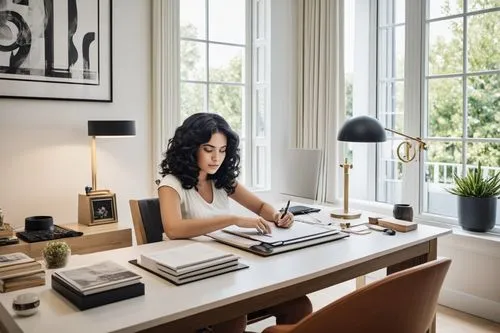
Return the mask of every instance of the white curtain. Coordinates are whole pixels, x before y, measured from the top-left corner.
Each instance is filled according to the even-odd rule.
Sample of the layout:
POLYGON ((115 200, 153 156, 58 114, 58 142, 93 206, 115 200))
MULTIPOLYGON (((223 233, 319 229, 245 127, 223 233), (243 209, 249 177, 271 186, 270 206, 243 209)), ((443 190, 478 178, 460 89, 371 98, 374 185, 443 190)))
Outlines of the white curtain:
POLYGON ((321 149, 323 153, 320 169, 320 177, 316 200, 323 202, 335 200, 335 176, 338 172, 338 164, 336 150, 337 121, 338 115, 344 114, 344 71, 343 48, 343 0, 298 0, 298 10, 297 91, 297 101, 295 139, 296 148, 313 149, 321 149))
MULTIPOLYGON (((155 180, 158 177, 159 165, 162 159, 162 155, 166 148, 169 138, 173 137, 174 132, 179 123, 180 113, 179 109, 180 105, 179 100, 180 62, 180 42, 179 21, 180 7, 179 0, 153 0, 152 5, 152 78, 153 82, 152 87, 152 136, 154 162, 153 169, 153 176, 155 180)), ((152 184, 155 194, 157 188, 152 184)))

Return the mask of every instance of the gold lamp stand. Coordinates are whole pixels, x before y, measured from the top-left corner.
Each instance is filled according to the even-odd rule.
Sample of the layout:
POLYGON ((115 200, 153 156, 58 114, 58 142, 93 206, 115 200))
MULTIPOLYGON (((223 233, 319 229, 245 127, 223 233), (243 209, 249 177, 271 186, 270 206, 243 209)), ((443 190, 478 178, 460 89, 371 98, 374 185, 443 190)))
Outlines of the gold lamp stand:
POLYGON ((97 180, 96 171, 97 167, 96 158, 96 136, 91 136, 91 162, 92 184, 92 188, 89 190, 86 189, 86 194, 79 194, 78 205, 78 223, 91 226, 94 225, 118 222, 116 204, 116 195, 109 190, 105 189, 101 190, 97 190, 97 180))
POLYGON ((349 194, 349 169, 352 169, 353 165, 348 163, 347 157, 342 165, 341 163, 340 166, 344 170, 343 175, 344 173, 344 195, 343 210, 335 210, 331 213, 331 217, 335 218, 346 219, 356 219, 361 217, 361 213, 349 211, 349 200, 348 202, 349 194))

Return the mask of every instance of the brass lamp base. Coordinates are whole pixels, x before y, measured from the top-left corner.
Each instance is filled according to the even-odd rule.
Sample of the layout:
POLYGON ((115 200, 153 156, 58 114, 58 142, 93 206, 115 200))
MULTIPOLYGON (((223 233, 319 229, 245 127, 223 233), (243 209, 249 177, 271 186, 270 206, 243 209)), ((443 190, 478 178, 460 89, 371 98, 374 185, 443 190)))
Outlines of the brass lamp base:
POLYGON ((356 219, 361 217, 361 213, 359 212, 348 211, 347 213, 342 210, 336 210, 331 213, 330 216, 334 218, 345 219, 356 219))

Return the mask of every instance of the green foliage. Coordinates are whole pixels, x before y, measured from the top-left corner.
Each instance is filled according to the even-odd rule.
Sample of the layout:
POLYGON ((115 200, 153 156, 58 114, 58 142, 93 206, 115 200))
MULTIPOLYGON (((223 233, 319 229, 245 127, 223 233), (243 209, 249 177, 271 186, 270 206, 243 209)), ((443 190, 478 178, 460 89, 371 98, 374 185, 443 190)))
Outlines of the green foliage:
POLYGON ((69 246, 66 242, 62 241, 49 241, 45 247, 42 251, 42 254, 46 262, 48 268, 54 268, 63 267, 66 263, 68 257, 71 252, 71 250, 69 246))
MULTIPOLYGON (((454 74, 463 72, 464 68, 463 57, 465 51, 467 59, 468 76, 463 79, 455 77, 447 78, 436 78, 428 80, 428 130, 429 136, 437 138, 460 138, 464 135, 463 126, 464 111, 462 103, 465 86, 467 109, 467 137, 472 138, 500 138, 500 77, 496 72, 500 67, 500 11, 493 11, 470 16, 467 22, 467 42, 466 49, 463 48, 463 19, 457 19, 442 21, 448 22, 449 36, 437 38, 430 46, 429 52, 429 74, 454 74)), ((473 163, 481 160, 483 165, 494 166, 500 166, 500 145, 492 143, 488 144, 477 143, 469 144, 465 147, 455 142, 444 142, 437 148, 428 152, 428 161, 441 162, 460 161, 466 148, 468 163, 473 163)), ((441 12, 443 16, 451 15, 463 10, 463 0, 450 0, 442 2, 441 12)), ((491 8, 500 4, 498 0, 472 0, 468 2, 469 10, 475 10, 491 8)), ((437 28, 436 23, 430 23, 430 29, 437 28)))
MULTIPOLYGON (((181 83, 181 121, 190 115, 199 112, 204 112, 208 111, 219 114, 227 120, 233 130, 242 135, 243 109, 244 88, 239 85, 210 84, 207 98, 205 98, 206 92, 206 84, 193 82, 181 83)), ((204 65, 205 59, 199 51, 203 49, 196 47, 200 45, 206 46, 206 43, 200 43, 188 41, 181 43, 181 80, 197 81, 206 81, 207 70, 204 65)), ((239 83, 243 82, 243 60, 241 56, 235 56, 223 67, 210 67, 208 71, 210 82, 239 83)), ((195 27, 191 25, 181 26, 181 36, 194 38, 198 35, 195 27)))
POLYGON ((460 178, 455 172, 454 177, 455 187, 447 190, 451 193, 460 196, 469 197, 474 197, 487 198, 500 195, 500 172, 496 172, 493 176, 485 177, 480 163, 479 161, 477 169, 469 170, 466 176, 460 178))

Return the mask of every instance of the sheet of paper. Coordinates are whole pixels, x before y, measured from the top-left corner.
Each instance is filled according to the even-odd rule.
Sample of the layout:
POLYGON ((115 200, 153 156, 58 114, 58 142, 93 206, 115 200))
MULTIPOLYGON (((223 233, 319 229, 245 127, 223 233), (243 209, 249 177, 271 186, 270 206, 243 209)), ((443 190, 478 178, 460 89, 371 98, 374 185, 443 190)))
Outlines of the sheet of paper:
POLYGON ((217 240, 228 242, 235 245, 247 248, 250 248, 251 246, 260 244, 260 242, 256 240, 254 240, 247 238, 241 237, 237 235, 225 232, 221 230, 220 230, 210 233, 206 235, 217 240))
POLYGON ((332 233, 332 231, 337 231, 334 228, 317 224, 312 224, 296 222, 292 226, 291 228, 279 228, 273 224, 270 224, 272 233, 263 235, 258 233, 257 229, 246 228, 242 228, 234 225, 224 229, 223 231, 262 242, 273 244, 286 241, 327 233, 332 233))

